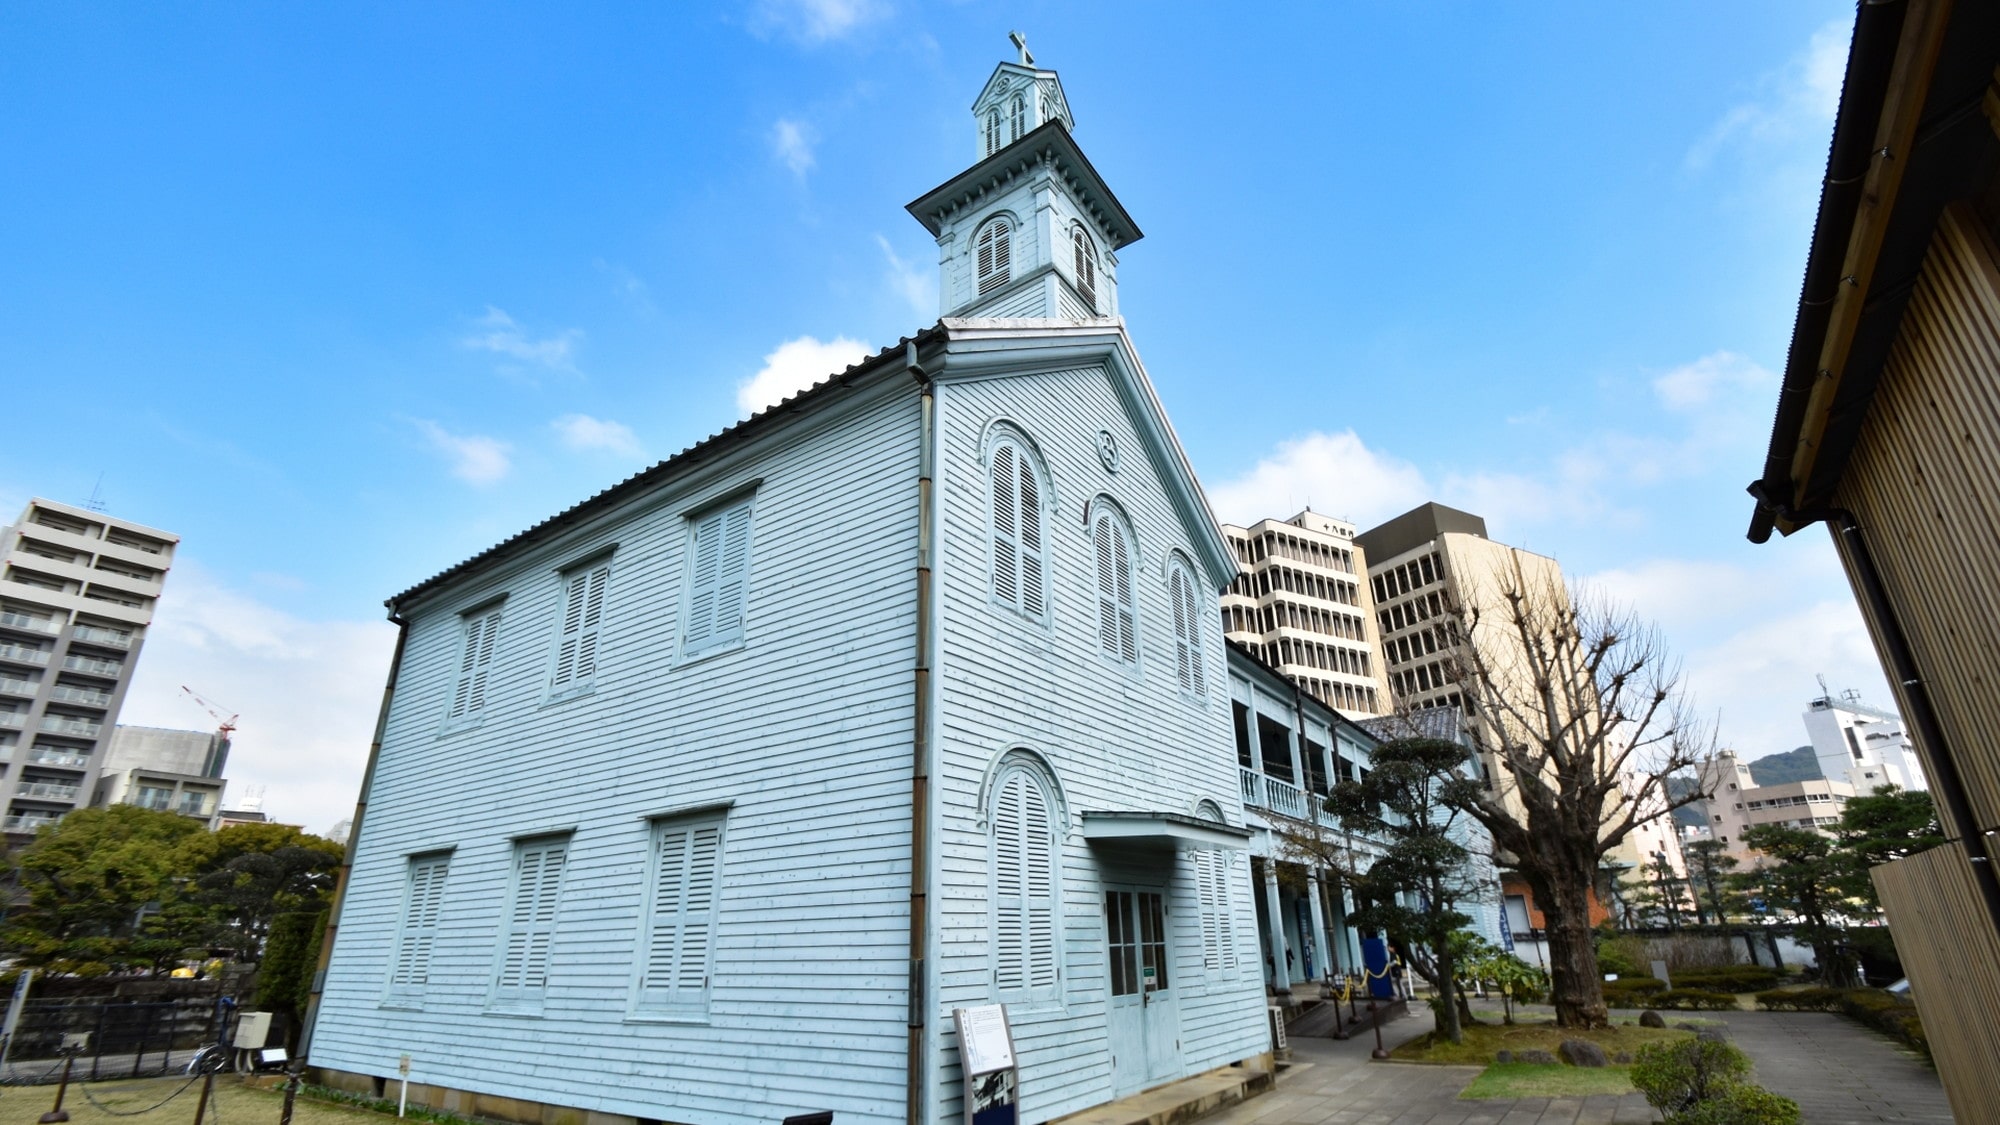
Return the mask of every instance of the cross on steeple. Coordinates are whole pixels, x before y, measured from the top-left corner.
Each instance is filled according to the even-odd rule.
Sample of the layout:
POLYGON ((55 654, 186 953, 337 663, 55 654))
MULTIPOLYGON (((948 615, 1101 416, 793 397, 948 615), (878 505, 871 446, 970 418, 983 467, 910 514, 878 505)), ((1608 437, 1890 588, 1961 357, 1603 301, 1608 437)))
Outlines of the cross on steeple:
POLYGON ((1033 56, 1028 50, 1025 35, 1018 31, 1010 31, 1009 38, 1019 53, 1019 64, 1025 66, 1032 66, 1034 62, 1033 56))

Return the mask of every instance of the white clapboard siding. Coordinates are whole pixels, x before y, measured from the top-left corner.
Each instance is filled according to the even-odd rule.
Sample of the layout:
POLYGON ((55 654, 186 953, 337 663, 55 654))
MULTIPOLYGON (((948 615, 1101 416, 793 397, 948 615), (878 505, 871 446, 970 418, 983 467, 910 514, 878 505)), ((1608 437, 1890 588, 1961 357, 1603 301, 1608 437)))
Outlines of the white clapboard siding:
POLYGON ((675 484, 412 606, 401 676, 386 727, 313 1049, 315 1065, 386 1077, 407 1052, 418 1082, 658 1120, 760 1123, 827 1107, 843 1122, 900 1122, 904 1096, 919 400, 909 383, 894 380, 817 413, 759 445, 759 456, 705 461, 698 481, 675 484), (662 816, 703 810, 724 820, 704 1016, 690 1022, 634 1004, 648 935, 650 854, 662 816), (690 513, 745 494, 755 507, 742 595, 741 642, 688 661, 679 651, 690 513), (510 893, 514 840, 569 833, 538 1012, 497 1010, 490 997, 510 893), (412 855, 452 849, 420 1009, 383 1007, 412 855), (548 688, 567 590, 547 577, 599 559, 616 543, 589 689, 551 704, 548 688), (505 627, 498 630, 480 723, 454 732, 445 727, 462 655, 460 610, 504 596, 505 627))
MULTIPOLYGON (((1217 856, 1218 876, 1229 884, 1234 968, 1206 969, 1194 866, 1189 853, 1112 851, 1085 846, 1077 817, 1085 810, 1193 812, 1197 800, 1241 810, 1226 700, 1219 617, 1212 610, 1196 614, 1207 695, 1181 691, 1166 562, 1172 549, 1189 550, 1186 533, 1170 509, 1159 478, 1105 373, 1095 368, 942 385, 943 604, 940 769, 938 776, 936 1028, 932 1064, 941 1074, 931 1120, 960 1120, 956 1050, 949 1024, 950 1009, 995 1000, 988 875, 988 827, 979 800, 995 756, 1013 746, 1043 753, 1058 773, 1065 828, 1057 873, 1063 938, 1062 1003, 1009 1005, 1018 1050, 1037 1081, 1024 1091, 1023 1120, 1041 1120, 1102 1102, 1111 1096, 1104 1023, 1108 988, 1101 886, 1109 880, 1168 883, 1185 1074, 1227 1064, 1268 1049, 1247 862, 1241 852, 1217 856), (1046 456, 1057 505, 1049 518, 1049 628, 996 608, 989 598, 986 427, 997 417, 1020 423, 1046 456), (1139 675, 1101 654, 1096 548, 1084 505, 1099 493, 1114 498, 1132 521, 1128 560, 1139 675), (1112 473, 1097 455, 1097 430, 1109 430, 1122 453, 1112 473)), ((1214 590, 1196 604, 1213 606, 1214 590)))

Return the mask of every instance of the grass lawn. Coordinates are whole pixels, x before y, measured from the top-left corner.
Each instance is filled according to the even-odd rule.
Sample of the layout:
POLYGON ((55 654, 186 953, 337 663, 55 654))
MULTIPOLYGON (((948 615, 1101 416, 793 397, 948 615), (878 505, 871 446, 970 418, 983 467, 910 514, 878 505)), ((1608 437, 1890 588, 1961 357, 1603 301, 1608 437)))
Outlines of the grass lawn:
MULTIPOLYGON (((86 1098, 82 1084, 71 1084, 63 1104, 75 1125, 192 1125, 200 1093, 199 1082, 158 1109, 136 1118, 116 1116, 98 1108, 91 1099, 128 1116, 159 1102, 188 1081, 179 1077, 91 1083, 86 1098)), ((244 1088, 233 1076, 218 1076, 204 1125, 277 1125, 282 1105, 282 1091, 244 1088)), ((57 1087, 53 1086, 9 1087, 0 1092, 0 1125, 32 1125, 52 1106, 57 1087)), ((320 1103, 300 1097, 295 1104, 294 1125, 382 1125, 383 1116, 348 1107, 320 1103)))
POLYGON ((1492 1064, 1499 1050, 1520 1051, 1538 1049, 1554 1054, 1563 1038, 1580 1038, 1594 1041, 1612 1058, 1620 1052, 1635 1052, 1645 1044, 1690 1036, 1690 1032, 1671 1028, 1655 1029, 1615 1021, 1611 1029, 1599 1031, 1573 1031, 1558 1029, 1552 1021, 1534 1022, 1522 1021, 1510 1026, 1494 1022, 1465 1026, 1462 1044, 1454 1044, 1435 1033, 1425 1034, 1394 1049, 1391 1056, 1399 1060, 1445 1064, 1492 1064))
POLYGON ((1564 1065, 1510 1063, 1491 1065, 1459 1095, 1463 1099, 1511 1099, 1529 1097, 1550 1097, 1627 1094, 1634 1091, 1626 1067, 1581 1068, 1564 1065))

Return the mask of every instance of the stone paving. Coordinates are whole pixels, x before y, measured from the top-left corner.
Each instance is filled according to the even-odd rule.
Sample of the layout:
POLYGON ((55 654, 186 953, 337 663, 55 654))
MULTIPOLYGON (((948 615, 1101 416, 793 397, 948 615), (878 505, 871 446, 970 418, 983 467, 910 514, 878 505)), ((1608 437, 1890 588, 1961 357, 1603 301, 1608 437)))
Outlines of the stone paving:
POLYGON ((1804 1125, 1876 1125, 1880 1123, 1924 1123, 1928 1125, 1950 1125, 1954 1120, 1935 1070, 1919 1056, 1891 1040, 1839 1015, 1818 1013, 1742 1012, 1724 1015, 1733 1041, 1753 1059, 1756 1082, 1799 1103, 1804 1125))
MULTIPOLYGON (((1457 1095, 1480 1071, 1476 1066, 1446 1067, 1371 1061, 1373 1037, 1364 1034, 1345 1041, 1295 1037, 1291 1042, 1294 1066, 1281 1075, 1274 1091, 1206 1119, 1204 1125, 1612 1125, 1659 1122, 1660 1116, 1639 1095, 1479 1100, 1460 1100, 1457 1095)), ((1743 1012, 1723 1016, 1733 1041, 1752 1057, 1757 1082, 1800 1103, 1804 1125, 1876 1125, 1884 1122, 1951 1125, 1953 1120, 1936 1074, 1923 1060, 1888 1039, 1834 1014, 1743 1012)), ((1430 1013, 1420 1006, 1414 1014, 1384 1026, 1384 1042, 1392 1047, 1431 1029, 1430 1013)))

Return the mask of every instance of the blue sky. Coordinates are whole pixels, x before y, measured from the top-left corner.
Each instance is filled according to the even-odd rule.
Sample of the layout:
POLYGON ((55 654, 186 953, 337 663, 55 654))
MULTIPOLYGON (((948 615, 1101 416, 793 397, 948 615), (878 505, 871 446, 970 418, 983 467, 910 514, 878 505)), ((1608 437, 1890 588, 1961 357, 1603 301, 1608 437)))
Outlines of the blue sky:
POLYGON ((392 637, 382 598, 728 424, 753 405, 935 318, 935 246, 901 206, 973 162, 971 101, 1017 27, 1063 79, 1084 148, 1147 234, 1120 254, 1121 305, 1218 513, 1238 522, 1313 507, 1368 523, 1432 497, 1486 514, 1497 537, 1542 551, 1660 623, 1725 740, 1753 756, 1798 745, 1813 672, 1887 703, 1879 671, 1822 535, 1752 549, 1742 538, 1795 306, 1853 9, 1842 2, 1502 6, 1466 3, 1213 5, 916 4, 904 0, 756 0, 736 4, 12 6, 0 13, 0 249, 0 508, 36 495, 82 501, 101 477, 110 512, 178 532, 186 540, 124 719, 200 727, 182 682, 244 713, 233 776, 266 787, 273 814, 321 828, 350 811, 392 637))

